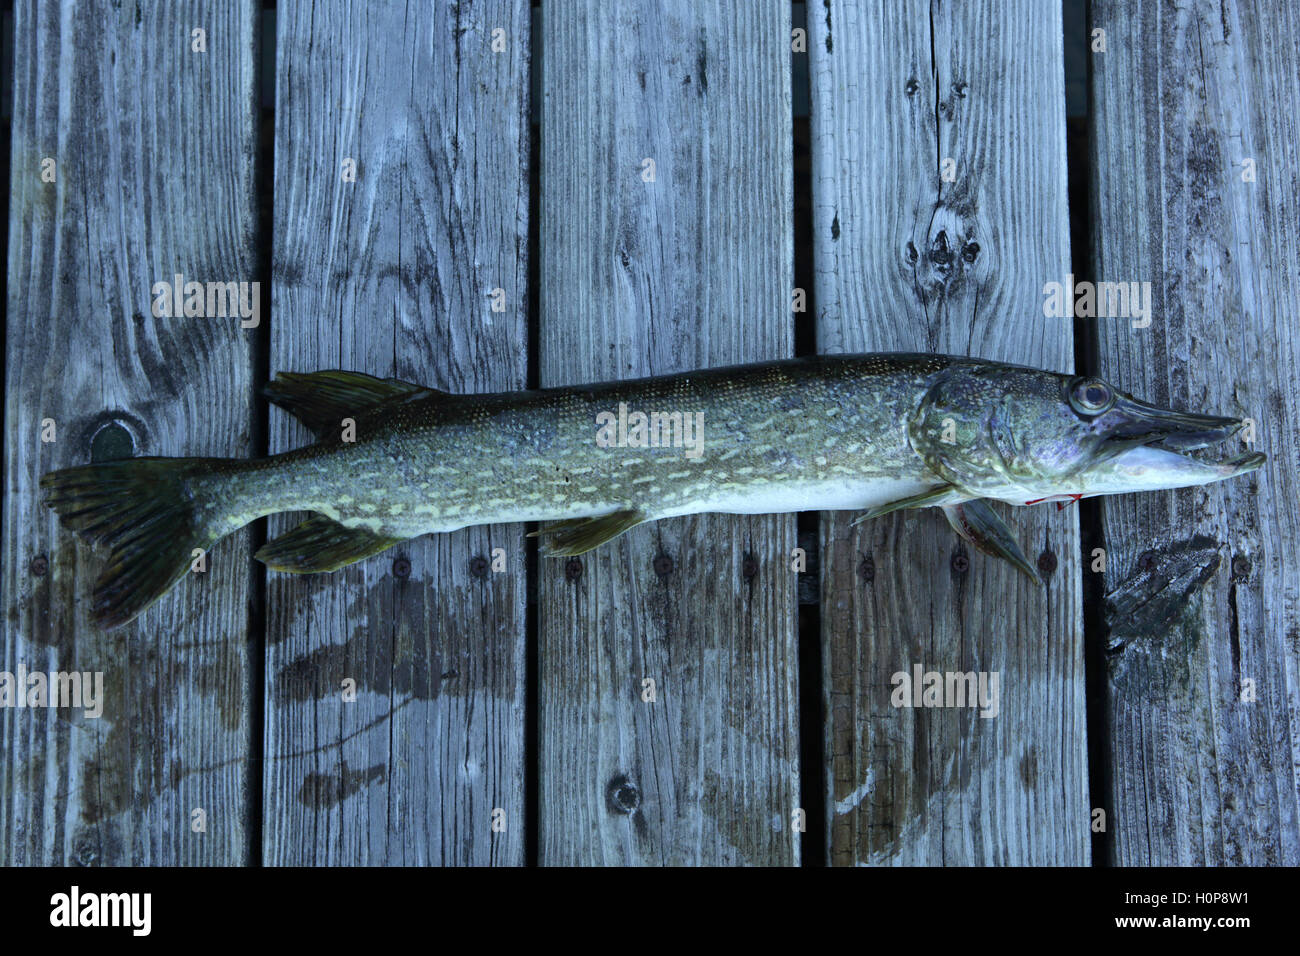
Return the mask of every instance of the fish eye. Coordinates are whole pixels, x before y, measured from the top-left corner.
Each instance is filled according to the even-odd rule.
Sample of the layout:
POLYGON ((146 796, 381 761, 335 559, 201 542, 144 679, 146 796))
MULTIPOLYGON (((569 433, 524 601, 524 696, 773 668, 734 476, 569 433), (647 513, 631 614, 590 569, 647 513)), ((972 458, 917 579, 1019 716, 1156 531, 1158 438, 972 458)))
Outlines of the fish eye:
POLYGON ((1095 416, 1109 409, 1115 403, 1115 394, 1107 384, 1097 379, 1086 378, 1077 380, 1071 389, 1069 397, 1070 404, 1075 411, 1083 415, 1095 416))

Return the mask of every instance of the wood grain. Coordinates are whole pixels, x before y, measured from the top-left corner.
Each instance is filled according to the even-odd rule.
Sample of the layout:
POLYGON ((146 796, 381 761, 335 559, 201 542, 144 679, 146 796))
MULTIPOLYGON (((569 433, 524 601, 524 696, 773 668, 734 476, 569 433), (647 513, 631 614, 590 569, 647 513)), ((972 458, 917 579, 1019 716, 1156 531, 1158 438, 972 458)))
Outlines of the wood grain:
POLYGON ((213 548, 207 573, 191 575, 134 624, 107 635, 89 623, 90 590, 107 556, 75 540, 39 502, 38 475, 48 470, 128 454, 248 456, 252 421, 251 336, 236 318, 154 318, 151 287, 180 273, 195 281, 255 281, 256 63, 258 8, 251 2, 174 5, 19 2, 15 12, 15 73, 7 314, 3 551, 4 650, 0 670, 103 672, 103 715, 88 719, 80 709, 0 711, 0 865, 236 864, 248 860, 250 662, 246 648, 251 551, 244 531, 213 548), (57 441, 41 443, 42 419, 53 419, 57 441), (205 29, 207 53, 190 48, 194 28, 205 29), (56 182, 41 180, 41 161, 56 160, 56 182), (206 814, 202 833, 190 826, 199 808, 206 814))
MULTIPOLYGON (((786 4, 591 2, 544 6, 540 373, 543 386, 633 377, 788 356, 791 352, 792 211, 789 8, 786 4), (643 180, 646 158, 654 160, 654 182, 643 180)), ((796 540, 794 516, 729 517, 712 515, 656 522, 581 558, 571 579, 561 558, 539 561, 540 761, 540 862, 544 864, 790 864, 800 859, 792 812, 798 807, 796 581, 789 559, 796 540), (655 680, 656 702, 641 699, 646 677, 655 680)))
MULTIPOLYGON (((346 2, 283 5, 278 11, 272 371, 347 368, 462 392, 520 389, 525 385, 526 359, 529 10, 526 0, 396 6, 346 2), (492 312, 492 290, 504 290, 504 311, 492 312), (344 181, 343 163, 355 160, 357 181, 344 181), (495 29, 506 49, 492 52, 495 29)), ((521 864, 524 856, 525 555, 522 526, 509 524, 423 537, 335 574, 297 578, 271 573, 268 583, 264 861, 269 864, 521 864), (504 548, 506 571, 476 576, 470 567, 504 548), (342 684, 350 678, 357 685, 356 701, 344 702, 342 684)), ((271 415, 273 451, 308 442, 307 432, 277 411, 271 415)), ((272 520, 271 535, 288 529, 294 518, 272 520)))
POLYGON ((1296 386, 1300 364, 1294 314, 1300 291, 1296 169, 1300 167, 1300 59, 1294 41, 1300 20, 1291 4, 1230 2, 1136 5, 1107 1, 1093 3, 1091 28, 1106 31, 1107 51, 1093 54, 1095 273, 1098 280, 1152 283, 1152 325, 1137 329, 1123 319, 1096 320, 1102 374, 1149 400, 1191 410, 1253 418, 1268 465, 1252 476, 1200 488, 1105 499, 1102 510, 1107 554, 1108 693, 1111 862, 1126 865, 1300 864, 1300 723, 1300 582, 1295 557, 1300 540, 1296 503, 1300 437, 1296 386), (1255 163, 1255 182, 1243 181, 1247 157, 1255 163), (1255 702, 1241 699, 1246 680, 1254 682, 1255 702))
MULTIPOLYGON (((1019 0, 996 6, 929 3, 861 4, 832 0, 809 8, 817 337, 822 352, 917 350, 971 355, 1059 370, 1073 368, 1070 320, 1043 319, 1043 284, 1064 280, 1069 261, 1060 6, 1019 0)), ((1016 509, 1006 517, 1032 562, 1045 553, 1056 560, 1047 587, 1038 591, 1010 566, 964 548, 936 510, 903 513, 850 528, 848 514, 824 515, 821 561, 828 857, 831 864, 1081 864, 1089 861, 1085 707, 1077 518, 1073 510, 1016 509), (927 670, 1000 673, 1000 714, 983 720, 969 708, 897 709, 890 705, 892 675, 920 664, 927 670)))

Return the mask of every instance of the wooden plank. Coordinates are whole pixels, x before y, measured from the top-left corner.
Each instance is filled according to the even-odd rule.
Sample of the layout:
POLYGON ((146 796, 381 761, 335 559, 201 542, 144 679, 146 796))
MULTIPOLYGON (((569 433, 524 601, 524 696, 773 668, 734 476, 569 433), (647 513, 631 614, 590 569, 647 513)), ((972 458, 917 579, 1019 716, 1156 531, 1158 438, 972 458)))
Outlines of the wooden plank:
MULTIPOLYGON (((623 378, 788 356, 792 349, 790 5, 675 1, 649 8, 632 0, 591 0, 558 9, 544 5, 540 375, 543 386, 623 378), (654 160, 654 182, 643 180, 644 159, 654 160)), ((539 568, 540 862, 547 864, 775 864, 799 860, 792 814, 798 805, 795 582, 789 556, 797 541, 793 516, 726 517, 713 515, 656 522, 578 560, 579 577, 567 577, 565 560, 542 559, 539 568), (644 678, 654 679, 657 702, 642 701, 644 678)))
MULTIPOLYGON (((860 4, 831 0, 809 12, 817 335, 821 351, 919 350, 967 354, 1065 371, 1073 367, 1070 323, 1043 319, 1041 291, 1048 280, 1063 281, 1069 264, 1060 6, 1025 0, 1000 5, 860 4), (952 182, 943 178, 948 158, 954 161, 952 182)), ((908 512, 851 528, 847 513, 823 517, 822 600, 828 854, 830 863, 1079 864, 1089 861, 1084 683, 1077 520, 1074 510, 1017 509, 1008 518, 1030 559, 1056 559, 1048 588, 1037 590, 1008 565, 965 550, 937 511, 908 512), (892 675, 924 670, 999 673, 1000 713, 982 720, 970 709, 894 709, 892 675)))
MULTIPOLYGON (((272 369, 350 368, 462 392, 519 389, 525 385, 526 359, 529 9, 526 0, 479 0, 403 8, 346 1, 279 8, 272 369), (492 312, 494 288, 504 290, 504 311, 492 312), (356 162, 356 182, 341 175, 348 158, 356 162), (504 51, 492 52, 493 31, 499 29, 504 51)), ((335 574, 302 578, 273 574, 268 579, 267 741, 264 860, 268 863, 521 864, 524 852, 525 551, 522 525, 505 525, 424 537, 335 574), (504 548, 506 571, 474 575, 471 562, 504 548), (341 683, 356 681, 356 701, 344 702, 341 683), (493 831, 495 809, 505 828, 493 831)), ((309 433, 276 411, 270 432, 277 451, 305 443, 309 433)), ((283 532, 296 520, 280 517, 269 533, 283 532)))
POLYGON ((1300 417, 1296 414, 1300 345, 1295 332, 1300 205, 1293 188, 1300 131, 1300 59, 1294 44, 1300 17, 1289 3, 1194 2, 1175 6, 1104 2, 1093 3, 1091 28, 1105 30, 1106 52, 1093 53, 1095 242, 1093 267, 1098 281, 1151 282, 1151 325, 1140 329, 1124 318, 1096 319, 1102 375, 1155 402, 1255 419, 1256 448, 1270 455, 1265 469, 1248 478, 1192 489, 1105 500, 1101 511, 1107 555, 1108 693, 1111 861, 1122 865, 1300 864, 1300 722, 1300 587, 1292 559, 1300 544, 1296 464, 1300 457, 1300 417), (1255 701, 1242 700, 1246 680, 1253 682, 1255 701), (1246 158, 1254 161, 1254 181, 1244 181, 1246 158))
POLYGON ((154 318, 152 286, 182 273, 188 281, 255 281, 256 3, 194 3, 185 10, 131 3, 71 6, 50 2, 19 2, 15 15, 15 69, 6 368, 3 553, 4 650, 0 670, 102 672, 102 714, 96 720, 79 709, 3 709, 0 724, 0 865, 234 864, 246 861, 250 663, 246 650, 251 554, 247 532, 234 535, 211 551, 207 573, 188 577, 132 626, 106 635, 89 623, 90 589, 107 556, 79 542, 39 502, 38 475, 48 470, 127 454, 248 456, 252 420, 251 343, 256 330, 241 328, 239 318, 154 318), (57 441, 41 443, 42 420, 53 419, 57 441), (55 182, 42 181, 43 159, 55 160, 55 182), (205 30, 206 53, 192 49, 195 28, 205 30), (203 833, 190 827, 196 808, 206 815, 203 833))

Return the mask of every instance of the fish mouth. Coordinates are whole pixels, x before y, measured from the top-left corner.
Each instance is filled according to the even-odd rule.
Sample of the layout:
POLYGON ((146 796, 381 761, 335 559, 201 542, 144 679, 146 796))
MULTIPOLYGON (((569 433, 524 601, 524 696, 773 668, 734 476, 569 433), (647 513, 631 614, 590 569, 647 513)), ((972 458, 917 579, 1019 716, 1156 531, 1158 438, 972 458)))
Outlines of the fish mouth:
POLYGON ((1209 450, 1237 433, 1246 423, 1240 419, 1170 410, 1125 397, 1118 402, 1112 411, 1102 446, 1109 455, 1122 455, 1134 449, 1145 448, 1176 456, 1191 465, 1228 477, 1256 470, 1267 460, 1263 453, 1253 452, 1227 457, 1209 450))
POLYGON ((1241 419, 1196 414, 1160 408, 1134 399, 1125 398, 1118 402, 1108 417, 1107 444, 1117 443, 1125 447, 1140 445, 1155 445, 1171 451, 1180 452, 1196 450, 1221 442, 1236 433, 1245 424, 1241 419))

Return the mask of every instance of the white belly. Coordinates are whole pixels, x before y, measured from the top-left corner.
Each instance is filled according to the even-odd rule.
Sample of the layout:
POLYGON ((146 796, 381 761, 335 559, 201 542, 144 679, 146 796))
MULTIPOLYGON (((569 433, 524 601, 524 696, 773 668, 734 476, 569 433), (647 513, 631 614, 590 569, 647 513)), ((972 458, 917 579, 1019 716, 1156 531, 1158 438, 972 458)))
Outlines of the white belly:
POLYGON ((697 504, 677 507, 658 514, 654 517, 667 517, 704 512, 714 512, 734 514, 760 514, 805 511, 864 510, 921 493, 931 487, 934 483, 911 479, 890 479, 869 482, 822 482, 799 486, 760 486, 752 490, 703 500, 697 504))

